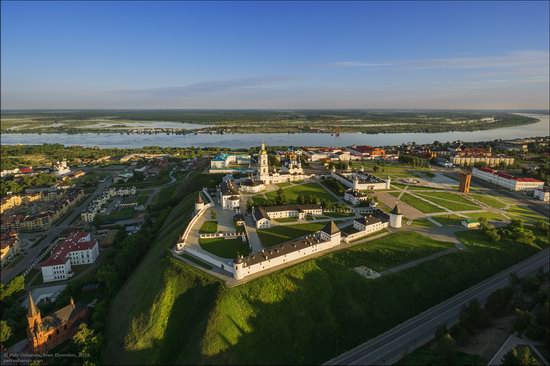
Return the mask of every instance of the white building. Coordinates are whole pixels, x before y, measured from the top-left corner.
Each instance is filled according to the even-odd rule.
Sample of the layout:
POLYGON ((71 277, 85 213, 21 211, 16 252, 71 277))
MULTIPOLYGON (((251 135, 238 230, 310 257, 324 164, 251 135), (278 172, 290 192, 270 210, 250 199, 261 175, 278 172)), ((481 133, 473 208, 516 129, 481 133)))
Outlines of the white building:
POLYGON ((136 190, 135 186, 130 187, 124 188, 119 188, 119 190, 115 193, 120 197, 132 195, 135 195, 137 191, 136 190))
POLYGON ((229 180, 221 183, 219 187, 220 202, 223 209, 232 210, 236 210, 234 211, 240 212, 240 194, 238 189, 234 180, 229 180))
POLYGON ((353 226, 356 230, 366 233, 364 234, 369 234, 373 232, 378 231, 388 226, 388 221, 384 221, 379 217, 372 215, 367 215, 353 221, 353 226))
POLYGON ((380 190, 386 189, 390 189, 391 181, 389 177, 386 179, 382 179, 367 173, 363 171, 347 172, 337 172, 333 170, 331 173, 331 177, 339 181, 344 185, 349 188, 355 191, 380 190))
POLYGON ((534 194, 534 198, 545 202, 549 202, 550 200, 550 187, 548 186, 543 186, 545 187, 535 189, 534 194))
POLYGON ((536 189, 542 189, 544 186, 544 182, 535 178, 521 177, 516 177, 510 174, 484 167, 479 169, 474 167, 472 171, 472 176, 503 188, 513 191, 533 191, 536 189))
MULTIPOLYGON (((370 200, 370 198, 368 194, 363 193, 363 192, 351 189, 347 189, 344 195, 344 199, 354 205, 358 205, 362 202, 366 202, 370 200)), ((374 206, 377 204, 372 201, 374 206)))
POLYGON ((250 166, 251 160, 251 156, 246 154, 238 154, 219 153, 215 157, 211 159, 209 173, 224 173, 251 172, 250 166))
POLYGON ((256 224, 256 228, 267 228, 271 227, 271 220, 276 219, 292 218, 294 217, 303 220, 310 216, 322 216, 322 206, 317 204, 304 204, 302 205, 291 205, 269 206, 257 206, 252 208, 252 216, 256 224))
POLYGON ((340 244, 341 238, 341 232, 332 220, 320 231, 302 238, 287 242, 280 245, 251 254, 245 257, 241 256, 237 257, 233 262, 233 274, 235 279, 242 279, 253 274, 261 272, 274 267, 295 261, 334 247, 340 244))
POLYGON ((72 265, 81 265, 94 263, 99 254, 99 246, 97 240, 91 238, 91 233, 85 233, 81 231, 74 232, 52 251, 51 256, 41 264, 41 269, 44 283, 53 281, 64 280, 72 276, 72 265))
POLYGON ((264 183, 258 180, 251 179, 247 179, 247 180, 240 184, 239 188, 241 192, 250 193, 258 193, 266 189, 264 183))
POLYGON ((56 162, 53 169, 54 173, 55 176, 59 177, 70 173, 71 171, 67 164, 66 160, 64 160, 60 162, 58 161, 56 162))
POLYGON ((311 177, 302 173, 298 173, 298 171, 302 171, 301 162, 299 168, 297 167, 290 172, 287 169, 287 172, 275 172, 269 173, 269 161, 267 151, 264 143, 262 143, 259 153, 258 157, 258 161, 257 180, 266 184, 274 184, 286 182, 291 182, 305 179, 311 177))

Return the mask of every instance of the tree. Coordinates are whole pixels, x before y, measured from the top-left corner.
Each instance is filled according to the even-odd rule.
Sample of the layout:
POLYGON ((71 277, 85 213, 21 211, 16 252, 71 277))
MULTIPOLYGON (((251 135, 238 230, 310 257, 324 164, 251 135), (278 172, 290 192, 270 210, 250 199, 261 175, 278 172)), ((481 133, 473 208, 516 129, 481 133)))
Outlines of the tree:
POLYGON ((514 328, 519 334, 523 334, 535 325, 535 319, 533 315, 530 311, 526 311, 518 309, 516 309, 516 321, 514 327, 514 328))
POLYGON ((489 296, 486 303, 485 308, 490 314, 497 317, 501 316, 505 314, 512 299, 513 295, 513 290, 509 287, 504 288, 496 290, 489 296))
POLYGON ((469 335, 465 328, 459 322, 454 325, 450 328, 450 333, 455 340, 456 340, 457 344, 462 346, 467 344, 467 343, 469 339, 469 335))
POLYGON ((288 199, 283 189, 282 188, 278 188, 280 189, 277 191, 275 202, 276 200, 276 204, 281 205, 288 203, 288 199))
POLYGON ((466 306, 461 309, 460 314, 460 322, 469 333, 474 334, 479 329, 485 328, 490 325, 490 318, 488 312, 482 308, 478 300, 474 299, 466 306))
POLYGON ((0 321, 0 344, 4 344, 8 341, 12 334, 12 330, 11 328, 5 320, 1 320, 3 321, 0 321))
POLYGON ((75 344, 79 349, 80 353, 83 354, 89 355, 89 358, 83 360, 83 364, 88 365, 94 365, 98 363, 101 349, 102 340, 100 336, 98 335, 84 323, 79 325, 77 333, 73 336, 73 340, 75 344))
POLYGON ((437 352, 442 364, 454 364, 456 357, 458 351, 456 343, 452 336, 448 332, 439 338, 436 348, 437 352))
POLYGON ((524 346, 517 348, 513 348, 503 357, 502 361, 502 365, 511 366, 536 366, 540 365, 536 359, 531 353, 529 347, 524 346))
POLYGON ((246 203, 246 208, 248 213, 249 211, 249 214, 252 210, 253 204, 253 200, 249 198, 246 203))

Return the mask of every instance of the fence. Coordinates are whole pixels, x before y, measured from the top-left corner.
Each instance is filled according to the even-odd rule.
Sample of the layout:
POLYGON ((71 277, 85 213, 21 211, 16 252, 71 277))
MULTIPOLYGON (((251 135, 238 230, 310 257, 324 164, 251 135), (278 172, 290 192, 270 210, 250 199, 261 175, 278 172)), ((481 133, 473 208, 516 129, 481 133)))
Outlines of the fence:
POLYGON ((184 232, 180 238, 180 240, 176 245, 176 250, 179 251, 183 250, 183 248, 191 230, 201 216, 205 213, 207 209, 214 206, 214 203, 209 203, 204 205, 204 206, 200 211, 196 213, 187 226, 184 232))
POLYGON ((228 239, 232 238, 241 237, 244 243, 245 239, 245 235, 244 233, 232 232, 218 232, 216 233, 201 233, 199 234, 199 238, 214 238, 223 237, 228 239))

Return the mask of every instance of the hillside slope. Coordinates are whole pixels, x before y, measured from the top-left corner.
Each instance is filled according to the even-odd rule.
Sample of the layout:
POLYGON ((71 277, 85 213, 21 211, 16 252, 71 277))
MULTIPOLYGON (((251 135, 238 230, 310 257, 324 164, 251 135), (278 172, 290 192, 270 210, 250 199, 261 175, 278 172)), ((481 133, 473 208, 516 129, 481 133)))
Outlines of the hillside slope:
POLYGON ((137 364, 259 364, 320 363, 376 335, 485 278, 536 252, 541 248, 503 241, 497 244, 487 242, 479 232, 462 232, 461 237, 468 249, 374 281, 365 280, 350 269, 361 264, 380 270, 448 248, 450 244, 437 242, 417 234, 403 232, 303 263, 237 287, 231 288, 168 255, 167 250, 174 242, 187 221, 180 218, 192 209, 192 195, 177 206, 172 218, 148 255, 118 295, 111 310, 104 361, 110 363, 137 364))

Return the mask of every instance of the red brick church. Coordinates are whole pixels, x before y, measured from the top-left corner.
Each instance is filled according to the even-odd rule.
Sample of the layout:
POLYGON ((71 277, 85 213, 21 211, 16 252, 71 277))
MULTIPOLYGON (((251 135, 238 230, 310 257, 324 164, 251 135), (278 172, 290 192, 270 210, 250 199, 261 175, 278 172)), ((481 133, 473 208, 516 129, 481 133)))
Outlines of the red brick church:
POLYGON ((49 351, 58 345, 71 338, 77 332, 79 324, 87 318, 88 314, 87 307, 81 304, 76 304, 71 297, 70 303, 66 306, 43 318, 42 319, 40 311, 36 306, 33 300, 29 291, 28 304, 28 313, 27 317, 28 321, 27 336, 30 346, 35 353, 44 353, 49 351))

